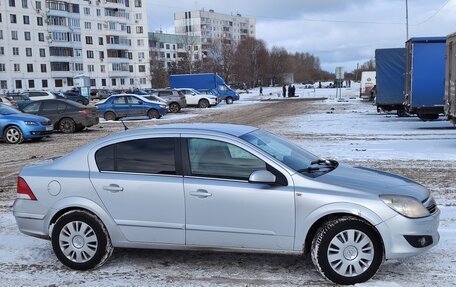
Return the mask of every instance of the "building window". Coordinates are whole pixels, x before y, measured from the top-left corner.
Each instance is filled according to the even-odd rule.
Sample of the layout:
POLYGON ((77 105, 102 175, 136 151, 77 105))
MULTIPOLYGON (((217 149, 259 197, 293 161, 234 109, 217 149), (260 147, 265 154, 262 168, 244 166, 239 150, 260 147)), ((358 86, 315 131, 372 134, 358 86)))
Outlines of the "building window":
POLYGON ((24 14, 23 19, 23 23, 27 25, 30 24, 29 16, 25 16, 24 14))
POLYGON ((130 85, 134 85, 134 79, 132 78, 130 78, 130 85))
POLYGON ((0 55, 4 55, 4 47, 0 47, 0 55))
POLYGON ((145 72, 145 65, 139 65, 139 72, 145 72))
POLYGON ((33 64, 27 64, 27 72, 33 72, 33 64))
POLYGON ((142 7, 142 1, 140 0, 135 0, 134 3, 135 3, 135 7, 142 7))
POLYGON ((105 72, 105 65, 100 65, 100 72, 103 73, 105 72))
POLYGON ((86 22, 84 23, 85 29, 86 29, 90 30, 91 28, 91 22, 86 22))
POLYGON ((5 64, 1 63, 0 66, 0 72, 5 72, 6 71, 6 67, 5 64))
POLYGON ((16 72, 20 72, 20 64, 14 64, 14 71, 16 72))
POLYGON ((83 71, 83 64, 81 63, 75 63, 75 71, 83 71))
POLYGON ((0 39, 3 39, 3 30, 0 30, 0 39))
POLYGON ((99 57, 100 59, 104 59, 104 51, 99 51, 99 57))
POLYGON ((55 82, 55 87, 63 87, 63 80, 59 79, 56 79, 55 82))
POLYGON ((84 14, 86 15, 90 15, 90 8, 88 7, 84 7, 84 14))
POLYGON ((166 44, 166 49, 170 49, 170 45, 168 44, 166 44))
POLYGON ((22 89, 22 80, 15 80, 15 88, 18 89, 22 89))
POLYGON ((16 31, 11 31, 11 34, 12 40, 18 40, 18 32, 16 31))
POLYGON ((42 9, 41 2, 42 1, 35 1, 35 8, 41 10, 42 9))
POLYGON ((17 18, 15 14, 10 14, 10 23, 17 23, 17 18))
POLYGON ((97 23, 97 28, 98 30, 102 30, 103 29, 103 25, 101 23, 97 23))
POLYGON ((31 39, 31 33, 29 32, 24 32, 24 37, 26 41, 30 41, 31 39))
POLYGON ((96 9, 96 12, 97 16, 101 16, 101 9, 96 9))
POLYGON ((28 0, 22 0, 22 8, 28 8, 28 0))
POLYGON ((129 72, 132 73, 134 72, 133 67, 133 65, 129 65, 129 72))
POLYGON ((42 80, 42 88, 47 88, 48 86, 48 80, 42 80))
POLYGON ((8 89, 7 82, 6 80, 1 80, 0 83, 0 88, 3 89, 8 89))
POLYGON ((98 42, 99 45, 103 45, 103 37, 100 37, 98 38, 99 42, 98 40, 99 44, 98 42))
POLYGON ((15 0, 9 0, 9 6, 11 7, 15 7, 15 0))
POLYGON ((12 48, 13 54, 14 55, 18 56, 19 54, 19 48, 18 47, 14 47, 12 48))
POLYGON ((86 36, 86 44, 88 44, 92 45, 93 44, 93 40, 91 36, 86 36))
POLYGON ((41 17, 37 17, 37 25, 39 26, 43 26, 43 18, 41 17))
POLYGON ((35 88, 35 81, 33 80, 28 80, 28 87, 31 88, 35 88))
POLYGON ((2 14, 0 12, 0 24, 2 21, 2 14))
POLYGON ((32 57, 32 48, 26 48, 26 56, 28 57, 32 57))
POLYGON ((38 33, 38 39, 40 42, 44 42, 44 33, 40 33, 42 32, 38 33))
POLYGON ((138 39, 137 42, 137 46, 144 46, 144 40, 142 39, 138 39))
POLYGON ((47 71, 47 65, 45 64, 41 64, 40 67, 41 67, 41 71, 42 73, 46 73, 47 71))
POLYGON ((90 79, 90 86, 95 87, 96 87, 96 79, 90 79))
POLYGON ((73 86, 74 85, 73 78, 69 78, 68 76, 67 81, 67 86, 73 86))
POLYGON ((101 79, 101 84, 104 88, 106 85, 106 79, 101 79))
POLYGON ((141 26, 137 26, 136 29, 136 33, 138 34, 142 34, 143 32, 143 27, 141 26))
POLYGON ((94 58, 94 52, 91 50, 87 50, 87 58, 94 58))
POLYGON ((40 48, 39 51, 40 57, 46 57, 46 52, 44 51, 47 51, 43 48, 40 48))
POLYGON ((88 71, 90 72, 94 72, 94 65, 88 65, 88 71))

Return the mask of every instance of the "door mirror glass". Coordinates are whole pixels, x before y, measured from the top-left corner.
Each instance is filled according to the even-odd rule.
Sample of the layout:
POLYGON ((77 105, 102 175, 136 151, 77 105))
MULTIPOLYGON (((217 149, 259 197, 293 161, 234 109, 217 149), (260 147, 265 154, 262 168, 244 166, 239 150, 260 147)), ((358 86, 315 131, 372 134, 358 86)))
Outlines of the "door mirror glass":
POLYGON ((253 183, 257 183, 272 184, 276 183, 276 176, 274 175, 270 172, 266 170, 257 170, 252 173, 249 178, 249 182, 253 183))

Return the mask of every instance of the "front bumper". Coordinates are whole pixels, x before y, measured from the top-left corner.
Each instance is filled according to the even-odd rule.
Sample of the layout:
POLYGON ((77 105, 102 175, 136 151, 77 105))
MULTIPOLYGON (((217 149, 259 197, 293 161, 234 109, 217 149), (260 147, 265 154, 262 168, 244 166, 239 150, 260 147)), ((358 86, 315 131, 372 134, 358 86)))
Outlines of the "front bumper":
POLYGON ((52 125, 46 126, 38 125, 36 126, 25 126, 27 127, 23 129, 23 134, 25 139, 29 139, 40 138, 47 136, 53 133, 54 128, 52 125))
POLYGON ((399 214, 383 222, 376 226, 382 237, 385 249, 385 259, 394 259, 412 256, 420 254, 428 250, 439 243, 440 236, 438 232, 440 212, 438 208, 431 216, 415 219, 407 218, 399 214), (406 235, 408 238, 425 237, 431 239, 432 237, 432 242, 427 242, 425 247, 416 248, 406 239, 406 235))

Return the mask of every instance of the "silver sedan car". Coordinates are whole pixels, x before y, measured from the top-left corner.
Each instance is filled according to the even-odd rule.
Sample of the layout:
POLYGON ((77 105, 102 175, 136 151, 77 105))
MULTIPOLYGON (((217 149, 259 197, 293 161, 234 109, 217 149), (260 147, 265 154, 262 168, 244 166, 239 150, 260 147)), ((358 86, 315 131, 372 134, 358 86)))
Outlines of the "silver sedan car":
POLYGON ((369 280, 378 270, 383 260, 406 257, 422 253, 437 244, 439 240, 438 228, 440 212, 428 190, 407 178, 367 168, 350 166, 331 160, 319 158, 284 139, 254 127, 223 124, 179 124, 127 131, 98 140, 62 157, 35 163, 24 167, 19 174, 14 213, 19 229, 25 234, 51 240, 54 252, 63 264, 73 269, 86 270, 100 266, 109 259, 114 247, 129 248, 185 249, 297 254, 310 254, 317 269, 323 276, 338 284, 353 284, 369 280))

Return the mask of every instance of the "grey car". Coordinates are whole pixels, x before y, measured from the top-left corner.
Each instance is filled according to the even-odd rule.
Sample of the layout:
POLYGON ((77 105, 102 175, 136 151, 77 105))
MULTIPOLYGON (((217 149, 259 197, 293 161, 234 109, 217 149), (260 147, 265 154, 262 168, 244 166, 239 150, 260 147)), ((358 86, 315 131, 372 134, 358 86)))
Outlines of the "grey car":
POLYGON ((74 269, 84 270, 101 266, 111 255, 113 248, 138 248, 233 251, 240 252, 282 253, 295 255, 310 254, 317 269, 323 276, 338 284, 353 284, 369 280, 377 271, 384 260, 401 258, 419 254, 436 245, 439 240, 438 228, 440 212, 428 190, 407 178, 363 167, 354 167, 331 160, 319 158, 284 139, 254 127, 223 124, 177 124, 145 129, 132 130, 112 135, 89 144, 65 156, 32 164, 23 168, 18 178, 17 196, 13 210, 19 229, 25 234, 51 240, 54 252, 63 264, 74 269))
MULTIPOLYGON (((160 89, 151 92, 151 96, 157 96, 167 101, 167 105, 169 106, 169 111, 172 113, 178 113, 181 109, 186 107, 187 103, 185 95, 180 92, 176 90, 168 89, 160 89)), ((146 98, 149 96, 145 96, 146 98)))

